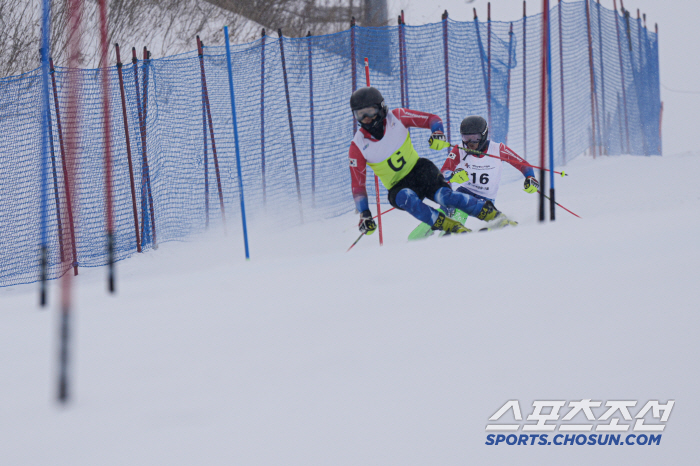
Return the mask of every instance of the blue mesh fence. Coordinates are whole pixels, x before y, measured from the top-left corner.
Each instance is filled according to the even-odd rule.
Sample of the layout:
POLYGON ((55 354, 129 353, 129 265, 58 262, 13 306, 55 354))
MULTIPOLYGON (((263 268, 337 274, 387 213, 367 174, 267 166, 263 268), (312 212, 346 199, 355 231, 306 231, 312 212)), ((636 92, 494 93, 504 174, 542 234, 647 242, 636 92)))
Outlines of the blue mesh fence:
MULTIPOLYGON (((0 80, 0 118, 4 126, 0 138, 0 287, 39 280, 42 166, 48 185, 46 190, 49 279, 61 275, 75 262, 81 267, 103 265, 107 262, 103 146, 104 121, 101 105, 101 73, 109 74, 115 227, 117 261, 137 252, 137 233, 145 252, 163 242, 184 239, 222 221, 222 204, 230 234, 240 233, 240 205, 225 47, 205 47, 203 58, 214 139, 206 111, 199 54, 193 52, 165 58, 125 62, 122 68, 132 163, 130 175, 117 66, 94 70, 55 69, 56 93, 50 92, 50 161, 41 163, 41 69, 0 80), (59 241, 71 233, 71 224, 61 208, 66 206, 62 143, 66 128, 58 126, 58 117, 65 121, 68 73, 78 74, 80 85, 80 129, 74 219, 76 256, 59 241)), ((271 215, 277 224, 296 224, 339 215, 353 210, 347 152, 355 128, 348 102, 354 86, 364 86, 364 56, 369 58, 372 84, 381 90, 390 108, 401 107, 402 97, 408 107, 441 115, 454 142, 459 135, 459 123, 466 115, 479 114, 490 119, 492 139, 502 141, 533 163, 539 162, 539 145, 542 24, 540 15, 509 22, 458 22, 447 19, 433 25, 355 28, 338 34, 306 38, 268 37, 246 44, 232 46, 232 64, 246 211, 252 223, 271 215)), ((580 155, 661 155, 658 38, 638 20, 589 2, 559 3, 551 12, 552 81, 555 163, 560 165, 580 155)), ((426 129, 412 131, 417 152, 441 165, 447 153, 428 150, 426 129)), ((503 180, 518 178, 519 173, 508 167, 503 180)))

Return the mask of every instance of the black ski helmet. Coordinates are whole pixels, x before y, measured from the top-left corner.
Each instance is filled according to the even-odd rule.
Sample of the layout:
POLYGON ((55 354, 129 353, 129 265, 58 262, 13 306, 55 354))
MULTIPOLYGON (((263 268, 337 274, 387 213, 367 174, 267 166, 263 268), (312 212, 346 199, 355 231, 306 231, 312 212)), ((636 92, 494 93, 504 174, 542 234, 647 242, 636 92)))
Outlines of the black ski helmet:
POLYGON ((473 116, 469 116, 463 119, 460 126, 460 133, 463 135, 480 134, 481 136, 477 150, 482 151, 486 150, 486 146, 488 141, 488 123, 483 117, 474 115, 473 116))
POLYGON ((388 110, 383 97, 379 90, 373 87, 364 87, 358 89, 352 93, 350 101, 351 110, 353 111, 353 116, 357 119, 356 111, 371 107, 377 108, 377 117, 367 124, 358 121, 362 127, 377 139, 382 139, 384 132, 384 121, 386 118, 388 110))

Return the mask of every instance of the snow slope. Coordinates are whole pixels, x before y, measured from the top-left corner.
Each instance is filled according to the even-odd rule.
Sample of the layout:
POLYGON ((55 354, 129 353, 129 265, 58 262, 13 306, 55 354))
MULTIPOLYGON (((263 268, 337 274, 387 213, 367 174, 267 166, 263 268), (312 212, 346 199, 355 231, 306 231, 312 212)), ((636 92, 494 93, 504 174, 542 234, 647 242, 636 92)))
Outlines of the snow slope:
POLYGON ((416 222, 401 211, 384 216, 385 246, 379 249, 376 236, 363 238, 349 254, 344 252, 357 236, 355 214, 280 231, 260 228, 251 231, 251 261, 245 262, 240 231, 214 232, 196 242, 163 244, 159 250, 118 263, 118 295, 106 295, 104 269, 83 269, 75 284, 72 403, 62 408, 55 403, 58 282, 51 282, 50 310, 37 309, 37 284, 0 289, 0 463, 10 465, 306 465, 696 464, 700 450, 693 429, 700 413, 697 328, 700 189, 695 181, 700 158, 687 155, 668 157, 577 158, 566 167, 571 176, 557 179, 557 199, 584 219, 557 210, 557 222, 537 223, 537 197, 522 192, 520 182, 502 186, 498 206, 521 224, 516 229, 407 243, 405 239, 416 222), (677 400, 659 446, 485 446, 487 419, 508 400, 519 399, 526 417, 534 399, 677 400))

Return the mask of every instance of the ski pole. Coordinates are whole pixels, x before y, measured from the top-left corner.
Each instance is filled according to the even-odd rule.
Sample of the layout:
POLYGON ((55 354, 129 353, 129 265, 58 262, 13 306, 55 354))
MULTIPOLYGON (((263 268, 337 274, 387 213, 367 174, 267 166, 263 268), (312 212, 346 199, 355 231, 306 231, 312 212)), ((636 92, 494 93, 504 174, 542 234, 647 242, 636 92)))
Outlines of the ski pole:
POLYGON ((381 215, 383 215, 395 209, 395 207, 393 207, 389 209, 376 216, 373 217, 373 219, 379 217, 381 215))
POLYGON ((364 231, 354 242, 347 250, 346 252, 349 252, 359 241, 365 235, 364 231))
MULTIPOLYGON (((476 150, 466 149, 458 145, 454 145, 450 147, 457 147, 461 150, 465 151, 469 154, 483 156, 487 156, 501 160, 505 160, 503 158, 476 150)), ((552 171, 554 173, 559 174, 563 177, 569 175, 564 172, 560 172, 551 170, 537 166, 533 165, 526 161, 524 161, 526 165, 532 168, 541 169, 548 171, 552 171)))
MULTIPOLYGON (((574 213, 557 202, 555 200, 554 203, 563 209, 575 216, 579 218, 581 218, 580 216, 574 213)), ((537 192, 541 194, 547 199, 551 201, 551 199, 546 195, 542 193, 538 190, 537 192)))
MULTIPOLYGON (((374 179, 375 185, 376 200, 378 213, 378 219, 379 241, 381 247, 383 245, 383 241, 381 211, 381 205, 379 189, 379 181, 378 177, 375 172, 374 179)), ((370 87, 370 78, 368 60, 366 56, 364 60, 365 65, 365 69, 366 83, 367 87, 370 87)))
MULTIPOLYGON (((388 209, 380 214, 383 215, 391 211, 396 209, 393 207, 389 209, 388 209)), ((348 231, 351 227, 348 227, 343 231, 344 233, 348 231)), ((378 216, 379 215, 375 216, 374 215, 373 219, 376 219, 378 216)))

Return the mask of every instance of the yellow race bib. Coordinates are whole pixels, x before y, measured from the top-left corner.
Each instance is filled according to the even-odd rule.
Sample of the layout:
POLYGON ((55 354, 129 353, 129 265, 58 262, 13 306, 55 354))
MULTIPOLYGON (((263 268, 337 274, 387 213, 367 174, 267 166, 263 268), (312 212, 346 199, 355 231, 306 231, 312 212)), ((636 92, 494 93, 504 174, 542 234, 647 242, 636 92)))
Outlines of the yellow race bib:
POLYGON ((391 189, 395 185, 409 173, 414 167, 418 161, 419 157, 412 144, 410 134, 407 134, 405 141, 400 148, 389 157, 381 162, 368 164, 379 178, 387 189, 391 189))

